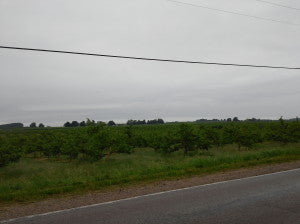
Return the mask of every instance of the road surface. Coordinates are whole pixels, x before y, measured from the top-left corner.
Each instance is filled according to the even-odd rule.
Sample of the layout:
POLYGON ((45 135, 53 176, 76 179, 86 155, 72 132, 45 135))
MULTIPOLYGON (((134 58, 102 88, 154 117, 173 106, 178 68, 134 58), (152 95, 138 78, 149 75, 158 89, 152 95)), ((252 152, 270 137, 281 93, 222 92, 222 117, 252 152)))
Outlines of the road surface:
POLYGON ((232 224, 236 223, 241 224, 275 224, 279 223, 294 224, 300 224, 300 169, 293 170, 223 182, 164 192, 111 202, 77 208, 17 219, 7 221, 6 223, 14 224, 18 223, 27 224, 97 224, 138 224, 150 224, 154 223, 165 224, 173 223, 188 224, 198 223, 205 224, 232 224))

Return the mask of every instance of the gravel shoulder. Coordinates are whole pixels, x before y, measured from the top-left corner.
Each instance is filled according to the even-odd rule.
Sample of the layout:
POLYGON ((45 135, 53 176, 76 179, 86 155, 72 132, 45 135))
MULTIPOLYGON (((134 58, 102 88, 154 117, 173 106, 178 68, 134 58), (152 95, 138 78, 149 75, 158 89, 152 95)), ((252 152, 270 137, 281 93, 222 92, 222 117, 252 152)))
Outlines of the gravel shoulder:
POLYGON ((54 211, 77 207, 105 202, 127 198, 148 194, 165 191, 200 185, 229 180, 253 176, 287 170, 298 168, 300 168, 300 161, 270 165, 257 166, 255 167, 229 171, 206 175, 192 177, 181 179, 159 181, 148 183, 140 184, 132 186, 115 188, 110 190, 87 193, 83 195, 76 195, 49 199, 42 201, 24 204, 15 204, 7 206, 0 205, 0 220, 5 220, 25 216, 44 213, 54 211))

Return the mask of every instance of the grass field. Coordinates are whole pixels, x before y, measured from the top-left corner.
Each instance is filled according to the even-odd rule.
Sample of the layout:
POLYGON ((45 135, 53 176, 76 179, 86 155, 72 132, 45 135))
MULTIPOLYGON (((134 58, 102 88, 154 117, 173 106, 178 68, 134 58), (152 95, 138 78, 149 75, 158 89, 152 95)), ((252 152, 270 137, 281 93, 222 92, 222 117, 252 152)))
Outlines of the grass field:
POLYGON ((291 161, 300 159, 300 143, 291 143, 283 145, 278 143, 260 143, 254 149, 248 150, 237 150, 236 145, 227 145, 223 148, 212 148, 208 151, 201 150, 196 152, 190 152, 194 155, 184 156, 181 151, 167 156, 156 153, 152 148, 142 148, 136 149, 131 155, 123 154, 114 154, 107 158, 96 162, 91 162, 76 160, 72 161, 62 158, 51 159, 43 158, 23 158, 18 162, 9 165, 0 169, 0 199, 1 205, 17 202, 28 202, 61 195, 82 193, 88 191, 105 189, 109 187, 127 186, 136 183, 190 176, 200 174, 204 174, 227 170, 253 166, 261 164, 268 164, 291 161))

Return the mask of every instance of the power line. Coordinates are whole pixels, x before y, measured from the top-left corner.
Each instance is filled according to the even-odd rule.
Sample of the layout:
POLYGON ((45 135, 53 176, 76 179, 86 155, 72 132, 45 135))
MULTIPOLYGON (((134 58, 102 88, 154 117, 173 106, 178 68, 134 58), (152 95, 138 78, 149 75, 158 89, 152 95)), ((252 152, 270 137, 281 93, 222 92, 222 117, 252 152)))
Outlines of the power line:
POLYGON ((26 51, 32 51, 43 52, 54 53, 71 54, 75 55, 94 56, 102 57, 115 58, 125 59, 138 60, 150 61, 167 62, 179 63, 198 64, 211 65, 226 66, 245 67, 262 68, 279 69, 296 70, 300 70, 300 67, 275 66, 267 65, 263 65, 243 64, 229 63, 211 62, 197 61, 179 60, 169 59, 149 58, 143 57, 121 56, 119 55, 101 54, 92 53, 80 52, 69 51, 55 50, 42 49, 32 48, 16 47, 8 46, 0 46, 0 48, 5 49, 21 50, 26 51))
POLYGON ((300 26, 300 24, 294 23, 287 21, 271 19, 272 18, 267 18, 256 16, 251 15, 238 12, 234 11, 230 11, 216 8, 205 6, 197 4, 190 3, 178 1, 176 0, 164 0, 166 1, 183 5, 187 5, 195 7, 197 7, 205 9, 219 12, 223 13, 232 14, 236 15, 250 18, 255 19, 262 20, 266 21, 279 23, 291 25, 298 26, 300 26))
POLYGON ((274 5, 280 7, 281 7, 294 10, 300 11, 300 9, 298 8, 293 7, 280 4, 272 2, 261 0, 255 0, 253 1, 262 2, 267 4, 274 5))

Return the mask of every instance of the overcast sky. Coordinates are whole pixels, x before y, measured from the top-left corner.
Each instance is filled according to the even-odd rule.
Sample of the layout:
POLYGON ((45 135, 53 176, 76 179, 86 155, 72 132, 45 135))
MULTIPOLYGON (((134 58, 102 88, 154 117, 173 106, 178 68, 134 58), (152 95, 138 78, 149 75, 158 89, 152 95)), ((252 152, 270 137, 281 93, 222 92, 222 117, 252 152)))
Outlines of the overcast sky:
MULTIPOLYGON (((0 123, 21 122, 27 124, 33 121, 50 125, 61 125, 66 121, 91 119, 104 121, 113 120, 123 122, 129 119, 151 119, 159 117, 169 121, 176 120, 193 120, 201 118, 224 118, 236 116, 243 119, 253 117, 266 118, 293 117, 300 116, 300 72, 296 70, 281 70, 246 68, 136 61, 83 56, 30 52, 0 49, 0 123)), ((300 67, 300 26, 263 21, 160 0, 53 0, 49 1, 31 0, 0 0, 0 45, 65 50, 159 58, 211 61, 235 63, 282 65, 300 67)), ((276 7, 253 0, 181 0, 186 2, 268 18, 287 21, 300 24, 300 11, 276 7)), ((269 0, 274 2, 300 8, 300 0, 269 0)))

